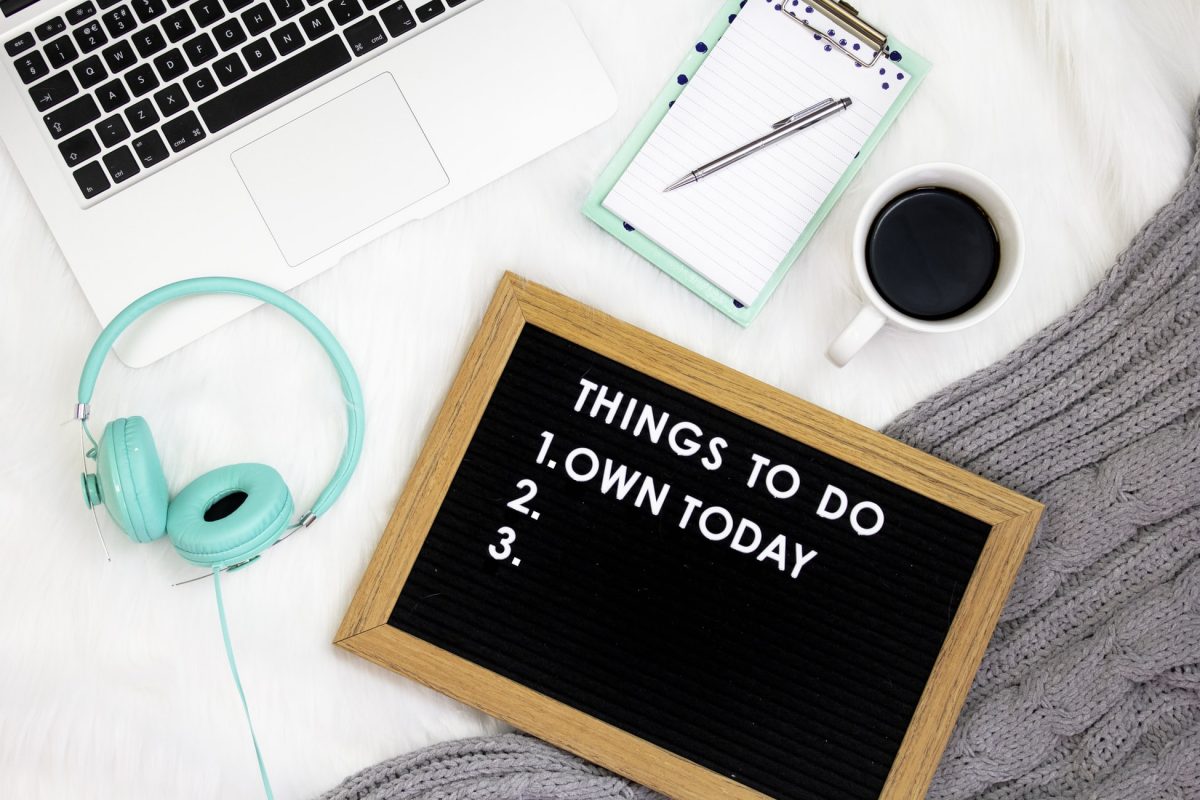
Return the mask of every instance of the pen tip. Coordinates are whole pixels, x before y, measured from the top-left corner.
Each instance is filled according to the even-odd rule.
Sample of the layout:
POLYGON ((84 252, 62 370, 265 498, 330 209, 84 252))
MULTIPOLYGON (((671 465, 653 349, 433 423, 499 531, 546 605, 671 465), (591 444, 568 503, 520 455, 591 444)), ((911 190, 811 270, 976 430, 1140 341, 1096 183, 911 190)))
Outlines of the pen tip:
POLYGON ((688 177, 682 178, 663 189, 663 193, 670 192, 687 184, 693 182, 693 177, 689 175, 688 177))

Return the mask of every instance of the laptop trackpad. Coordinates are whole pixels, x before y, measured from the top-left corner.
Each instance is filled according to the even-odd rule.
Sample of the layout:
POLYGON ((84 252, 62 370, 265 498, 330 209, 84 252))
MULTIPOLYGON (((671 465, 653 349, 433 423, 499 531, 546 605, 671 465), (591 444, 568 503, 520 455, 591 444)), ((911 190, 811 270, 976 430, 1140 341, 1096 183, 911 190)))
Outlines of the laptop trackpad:
POLYGON ((385 72, 234 152, 232 160, 288 263, 293 267, 446 186, 449 179, 391 74, 385 72))

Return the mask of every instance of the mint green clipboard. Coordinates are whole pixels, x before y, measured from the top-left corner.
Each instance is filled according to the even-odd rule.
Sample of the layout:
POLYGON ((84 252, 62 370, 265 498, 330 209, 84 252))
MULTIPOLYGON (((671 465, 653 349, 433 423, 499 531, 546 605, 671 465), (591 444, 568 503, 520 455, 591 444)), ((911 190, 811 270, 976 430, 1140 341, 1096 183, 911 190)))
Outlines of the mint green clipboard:
POLYGON ((755 319, 826 217, 928 73, 931 64, 902 43, 890 39, 891 52, 901 54, 906 79, 897 99, 850 164, 752 305, 743 306, 676 257, 630 226, 601 204, 665 116, 676 99, 733 22, 745 0, 728 0, 710 23, 677 71, 676 75, 658 95, 647 112, 603 171, 585 201, 583 213, 602 228, 739 324, 747 326, 755 319))

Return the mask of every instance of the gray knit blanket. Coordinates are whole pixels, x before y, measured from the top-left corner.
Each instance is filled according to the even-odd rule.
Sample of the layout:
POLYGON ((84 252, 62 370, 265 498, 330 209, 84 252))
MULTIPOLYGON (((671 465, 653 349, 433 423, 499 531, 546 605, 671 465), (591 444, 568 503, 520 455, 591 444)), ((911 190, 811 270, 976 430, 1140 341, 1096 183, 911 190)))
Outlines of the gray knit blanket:
MULTIPOLYGON (((1047 510, 975 681, 930 792, 935 800, 1079 798, 1094 800, 1200 800, 1200 156, 1196 157, 1177 196, 1150 220, 1101 283, 1080 305, 999 363, 952 386, 900 416, 886 433, 1043 502, 1047 510)), ((511 734, 439 745, 370 767, 323 796, 327 800, 640 800, 658 795, 527 736, 511 734)))

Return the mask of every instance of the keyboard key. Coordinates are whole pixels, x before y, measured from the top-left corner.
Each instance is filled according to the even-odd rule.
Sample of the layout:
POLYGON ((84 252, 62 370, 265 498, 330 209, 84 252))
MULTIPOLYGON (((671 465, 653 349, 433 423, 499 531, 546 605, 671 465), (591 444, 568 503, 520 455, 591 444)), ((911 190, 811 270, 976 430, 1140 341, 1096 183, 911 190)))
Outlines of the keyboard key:
POLYGON ((203 68, 187 76, 182 82, 192 100, 197 102, 209 96, 217 90, 217 83, 207 68, 203 68))
POLYGON ((161 24, 168 38, 172 43, 176 43, 189 36, 195 32, 196 28, 190 16, 186 10, 180 10, 165 18, 161 24))
POLYGON ((144 99, 126 109, 124 113, 130 125, 134 132, 140 132, 158 122, 160 118, 156 109, 149 99, 144 99))
POLYGON ((136 23, 128 6, 122 6, 106 13, 101 17, 108 32, 111 37, 117 38, 132 30, 136 23))
POLYGON ((14 15, 33 5, 38 0, 7 0, 0 8, 0 13, 5 17, 9 17, 14 15))
POLYGON ((225 14, 224 10, 216 0, 198 0, 189 7, 196 22, 201 27, 206 27, 220 20, 225 14))
POLYGON ((445 0, 447 4, 450 8, 456 7, 467 0, 445 0))
POLYGON ((88 53, 107 43, 108 39, 101 26, 100 21, 96 20, 74 30, 73 35, 82 52, 88 53))
POLYGON ((363 10, 361 4, 356 0, 332 0, 329 4, 329 9, 335 21, 340 25, 345 25, 363 14, 363 10))
POLYGON ((387 37, 382 27, 374 17, 368 17, 347 27, 344 32, 352 52, 357 56, 361 56, 386 43, 387 37))
POLYGON ((177 82, 155 93, 154 98, 164 118, 169 117, 183 110, 189 103, 182 87, 177 82))
POLYGON ((157 88, 160 84, 150 64, 142 64, 128 73, 125 78, 134 96, 140 97, 157 88))
POLYGON ((364 6, 368 11, 373 10, 389 1, 387 0, 363 0, 364 6))
POLYGON ((271 28, 275 22, 266 3, 259 3, 242 14, 242 21, 249 35, 256 36, 271 28))
POLYGON ((181 52, 176 48, 155 58, 153 62, 164 82, 176 80, 188 71, 188 66, 181 52))
POLYGON ((216 132, 231 125, 350 62, 351 56, 340 37, 330 37, 259 73, 248 80, 212 98, 200 106, 200 113, 211 132, 216 132))
POLYGON ((96 127, 96 131, 104 147, 112 147, 130 136, 129 130, 123 118, 117 114, 100 122, 96 127))
POLYGON ((157 132, 152 131, 132 141, 133 151, 144 168, 150 168, 168 157, 168 152, 162 138, 157 132))
POLYGON ((94 86, 107 77, 107 73, 98 55, 94 55, 78 63, 72 68, 81 87, 85 89, 94 86))
POLYGON ((164 0, 132 0, 133 9, 141 23, 147 23, 166 13, 166 5, 164 0))
POLYGON ((158 113, 154 106, 149 100, 140 100, 125 109, 125 118, 129 121, 134 133, 142 132, 158 121, 158 113))
POLYGON ((303 0, 270 0, 272 6, 279 20, 283 21, 299 14, 304 10, 303 0))
POLYGON ((152 26, 140 29, 131 38, 140 56, 145 59, 166 48, 166 40, 157 27, 152 26))
POLYGON ((242 49, 242 55, 251 71, 257 71, 267 66, 276 60, 276 56, 265 38, 260 38, 242 49))
POLYGON ((207 33, 202 33, 183 44, 183 49, 192 65, 197 66, 210 60, 217 55, 217 50, 207 33))
POLYGON ((46 114, 43 118, 50 133, 54 139, 59 139, 98 119, 101 112, 94 99, 89 95, 85 94, 46 114))
POLYGON ((223 86, 228 86, 246 76, 247 71, 236 53, 232 53, 227 56, 222 58, 213 64, 213 69, 218 78, 223 86))
POLYGON ((300 22, 303 29, 310 40, 315 40, 329 33, 334 29, 332 21, 327 12, 322 8, 317 8, 301 17, 300 22))
POLYGON ((289 23, 271 33, 271 38, 281 57, 285 57, 303 45, 304 39, 295 23, 289 23))
POLYGON ((114 5, 121 0, 97 0, 98 5, 102 9, 106 9, 114 5))
POLYGON ((104 163, 112 177, 114 182, 118 184, 136 175, 141 170, 138 161, 128 147, 124 146, 103 156, 104 163))
POLYGON ((96 90, 95 95, 105 112, 111 112, 129 102, 130 97, 124 85, 120 80, 113 80, 96 90))
POLYGON ((445 8, 441 0, 430 0, 432 1, 417 7, 415 11, 416 15, 421 22, 426 22, 443 12, 445 8))
POLYGON ((28 84, 48 74, 49 69, 41 53, 37 51, 33 51, 15 60, 14 65, 23 82, 28 84))
POLYGON ((231 18, 217 25, 213 30, 213 36, 218 45, 223 51, 227 51, 241 44, 246 41, 246 33, 236 18, 231 18))
POLYGON ((64 35, 45 45, 44 50, 47 59, 52 67, 57 69, 62 67, 78 58, 79 54, 74 44, 69 36, 64 35))
POLYGON ((99 162, 94 161, 74 171, 74 177, 85 199, 90 199, 110 188, 110 183, 99 162))
POLYGON ((105 49, 102 53, 110 72, 117 73, 134 65, 137 60, 132 48, 127 41, 120 41, 105 49))
POLYGON ((62 17, 54 17, 40 24, 35 28, 35 32, 40 40, 44 41, 66 30, 66 23, 62 17))
POLYGON ((30 88, 29 92, 37 110, 44 111, 77 94, 79 90, 70 73, 65 71, 56 74, 30 88))
POLYGON ((89 1, 75 6, 66 12, 66 17, 68 22, 73 25, 77 24, 95 15, 96 9, 94 3, 89 1))
POLYGON ((227 10, 231 13, 235 13, 249 5, 254 0, 224 0, 224 4, 227 10))
POLYGON ((163 126, 162 131, 173 152, 178 152, 200 141, 205 138, 204 130, 194 112, 188 111, 183 115, 167 122, 163 126))
POLYGON ((414 29, 417 24, 415 19, 404 2, 400 2, 386 8, 380 12, 380 17, 391 36, 398 37, 414 29))
POLYGON ((10 57, 14 57, 27 50, 33 46, 35 42, 33 34, 29 32, 25 32, 9 40, 5 44, 5 50, 10 57))
POLYGON ((79 133, 65 140, 59 144, 59 149, 68 167, 73 168, 83 163, 100 152, 100 146, 94 134, 89 130, 84 130, 79 133))

